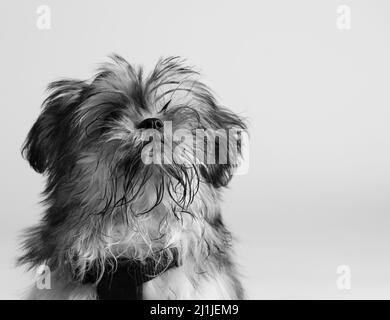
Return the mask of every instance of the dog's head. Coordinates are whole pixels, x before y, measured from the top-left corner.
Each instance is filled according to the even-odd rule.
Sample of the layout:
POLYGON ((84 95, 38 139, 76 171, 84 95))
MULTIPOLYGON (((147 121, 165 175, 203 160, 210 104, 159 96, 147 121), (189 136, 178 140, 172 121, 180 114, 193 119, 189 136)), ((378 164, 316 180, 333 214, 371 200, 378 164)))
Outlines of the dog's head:
MULTIPOLYGON (((65 80, 54 82, 49 86, 50 94, 44 103, 42 112, 30 131, 23 149, 25 156, 36 171, 48 175, 46 194, 50 207, 46 217, 47 225, 58 234, 63 228, 79 231, 70 236, 96 234, 96 229, 104 225, 103 221, 109 221, 112 225, 158 213, 164 216, 168 213, 180 220, 180 216, 184 212, 196 215, 203 213, 198 207, 193 213, 191 206, 197 196, 204 200, 229 183, 240 152, 240 143, 236 140, 245 125, 241 118, 218 104, 209 89, 198 80, 198 73, 187 67, 177 58, 168 58, 160 61, 150 75, 144 79, 141 69, 136 69, 119 56, 113 56, 113 62, 103 66, 91 81, 65 80)), ((163 219, 159 218, 160 232, 163 219)))

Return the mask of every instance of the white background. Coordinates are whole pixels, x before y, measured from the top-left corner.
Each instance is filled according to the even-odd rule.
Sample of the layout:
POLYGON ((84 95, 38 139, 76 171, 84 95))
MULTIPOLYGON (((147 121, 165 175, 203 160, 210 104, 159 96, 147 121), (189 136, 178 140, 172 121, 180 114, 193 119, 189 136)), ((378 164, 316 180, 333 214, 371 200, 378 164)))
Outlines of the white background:
POLYGON ((390 5, 389 1, 324 1, 199 1, 20 1, 2 0, 0 4, 1 171, 0 188, 1 205, 0 228, 0 298, 18 298, 34 277, 14 265, 18 252, 18 238, 22 229, 37 222, 42 211, 39 194, 43 189, 43 178, 33 171, 20 156, 20 148, 27 133, 37 116, 47 83, 62 77, 89 78, 97 64, 107 60, 107 55, 115 51, 130 61, 151 69, 160 56, 180 55, 203 71, 204 80, 218 95, 220 102, 250 119, 251 138, 249 174, 235 177, 225 194, 224 211, 226 222, 237 238, 236 252, 248 298, 390 298, 390 198, 390 111, 389 107, 390 5), (336 268, 343 264, 352 267, 351 290, 338 290, 336 268), (336 27, 338 5, 349 5, 352 11, 351 30, 341 30, 336 27), (51 30, 37 29, 37 7, 48 4, 51 9, 51 30))

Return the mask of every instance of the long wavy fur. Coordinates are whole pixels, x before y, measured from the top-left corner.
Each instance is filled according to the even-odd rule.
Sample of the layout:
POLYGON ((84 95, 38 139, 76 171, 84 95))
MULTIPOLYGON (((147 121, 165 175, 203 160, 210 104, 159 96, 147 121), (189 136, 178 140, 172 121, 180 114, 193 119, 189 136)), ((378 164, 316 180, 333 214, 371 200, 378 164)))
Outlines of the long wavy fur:
MULTIPOLYGON (((46 210, 40 223, 26 232, 23 244, 24 255, 18 261, 33 268, 45 263, 61 277, 70 281, 80 281, 90 268, 96 268, 102 272, 108 267, 115 268, 115 263, 111 266, 106 263, 121 258, 144 260, 150 256, 159 261, 167 248, 178 247, 181 262, 191 261, 193 273, 212 276, 221 270, 227 273, 234 287, 234 297, 242 298, 242 289, 230 256, 231 236, 223 224, 219 206, 220 192, 230 181, 234 168, 231 164, 208 164, 185 154, 176 154, 173 163, 145 165, 141 158, 142 149, 146 146, 136 125, 149 114, 156 114, 165 121, 172 121, 173 130, 186 129, 193 133, 198 129, 246 129, 243 119, 225 108, 218 105, 210 90, 198 80, 198 73, 177 57, 172 57, 160 60, 151 74, 144 80, 142 69, 136 69, 121 57, 114 54, 111 63, 104 64, 93 78, 87 81, 69 79, 52 82, 48 88, 49 94, 43 105, 41 114, 30 131, 23 147, 23 154, 35 170, 48 178, 44 193, 46 210)), ((219 138, 215 147, 226 145, 230 143, 219 138)), ((189 144, 186 149, 192 150, 200 147, 189 144)))

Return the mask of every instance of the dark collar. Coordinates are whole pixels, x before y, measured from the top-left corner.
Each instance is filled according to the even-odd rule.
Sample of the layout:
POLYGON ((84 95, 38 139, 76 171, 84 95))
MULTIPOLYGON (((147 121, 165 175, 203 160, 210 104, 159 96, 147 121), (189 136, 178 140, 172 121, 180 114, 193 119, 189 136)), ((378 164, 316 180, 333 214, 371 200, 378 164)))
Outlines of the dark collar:
POLYGON ((170 248, 170 255, 166 250, 157 261, 154 258, 150 257, 142 261, 119 258, 115 261, 106 261, 106 269, 99 281, 101 274, 95 269, 89 270, 82 281, 83 284, 92 283, 97 283, 97 291, 98 299, 103 300, 138 300, 142 299, 142 284, 157 277, 170 268, 179 266, 178 256, 178 252, 177 248, 170 248))

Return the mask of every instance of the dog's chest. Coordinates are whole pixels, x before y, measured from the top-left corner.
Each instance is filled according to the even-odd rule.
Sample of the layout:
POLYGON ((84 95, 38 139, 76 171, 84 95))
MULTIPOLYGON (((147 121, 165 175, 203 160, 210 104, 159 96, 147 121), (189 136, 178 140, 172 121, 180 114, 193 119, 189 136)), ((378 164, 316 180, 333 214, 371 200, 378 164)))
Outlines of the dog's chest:
POLYGON ((156 300, 160 299, 175 300, 196 300, 200 299, 204 300, 215 299, 232 299, 234 292, 229 279, 225 273, 221 273, 207 276, 196 274, 198 273, 189 274, 185 267, 181 265, 181 267, 171 269, 160 276, 150 281, 146 282, 143 286, 143 300, 156 300))

